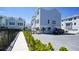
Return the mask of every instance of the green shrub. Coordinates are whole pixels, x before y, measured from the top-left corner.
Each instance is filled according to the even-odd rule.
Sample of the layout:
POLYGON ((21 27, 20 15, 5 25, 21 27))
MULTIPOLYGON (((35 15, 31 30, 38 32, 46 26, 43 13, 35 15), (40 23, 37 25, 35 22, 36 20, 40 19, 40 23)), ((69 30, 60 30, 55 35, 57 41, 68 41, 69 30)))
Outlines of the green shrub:
POLYGON ((60 47, 59 51, 68 51, 68 49, 64 47, 60 47))
POLYGON ((38 51, 46 51, 46 49, 47 45, 42 43, 41 41, 37 39, 36 41, 35 39, 36 44, 35 45, 35 50, 38 51))
POLYGON ((28 45, 29 50, 32 51, 54 51, 53 47, 52 47, 51 43, 48 43, 48 45, 44 44, 39 40, 37 38, 35 41, 34 37, 33 37, 31 32, 24 31, 24 35, 27 43, 28 45))
POLYGON ((49 41, 47 49, 50 51, 54 51, 54 49, 49 41))

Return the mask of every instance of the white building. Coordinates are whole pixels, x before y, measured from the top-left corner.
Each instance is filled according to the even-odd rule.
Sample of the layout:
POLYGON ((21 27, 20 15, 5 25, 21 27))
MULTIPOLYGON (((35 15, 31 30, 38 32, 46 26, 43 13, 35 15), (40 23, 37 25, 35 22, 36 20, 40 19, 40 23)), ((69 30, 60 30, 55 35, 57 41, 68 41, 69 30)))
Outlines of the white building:
POLYGON ((68 32, 69 33, 79 33, 79 15, 72 15, 74 16, 67 17, 62 19, 61 26, 61 28, 68 32))
POLYGON ((23 19, 19 17, 10 17, 4 16, 0 16, 0 30, 1 28, 14 29, 24 29, 25 25, 25 23, 24 19, 23 19))
POLYGON ((53 29, 56 28, 61 28, 61 15, 57 9, 53 9, 49 10, 44 8, 37 8, 35 14, 32 18, 31 26, 32 32, 46 33, 52 33, 53 29))

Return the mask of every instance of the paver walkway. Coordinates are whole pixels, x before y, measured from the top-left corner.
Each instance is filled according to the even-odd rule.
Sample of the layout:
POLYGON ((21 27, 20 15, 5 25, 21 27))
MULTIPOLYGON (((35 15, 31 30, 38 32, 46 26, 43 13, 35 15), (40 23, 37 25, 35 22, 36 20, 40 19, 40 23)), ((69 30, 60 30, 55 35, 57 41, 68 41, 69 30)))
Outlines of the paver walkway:
POLYGON ((22 31, 20 32, 19 33, 19 34, 14 46, 12 50, 13 51, 28 51, 27 43, 26 43, 24 35, 22 31))

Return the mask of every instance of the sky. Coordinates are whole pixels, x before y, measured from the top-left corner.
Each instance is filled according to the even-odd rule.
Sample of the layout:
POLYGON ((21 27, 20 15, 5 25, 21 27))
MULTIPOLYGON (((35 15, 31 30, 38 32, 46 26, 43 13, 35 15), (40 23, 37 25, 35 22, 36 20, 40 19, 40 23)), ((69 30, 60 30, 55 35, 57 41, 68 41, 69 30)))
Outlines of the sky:
MULTIPOLYGON (((30 23, 32 19, 33 14, 34 16, 35 10, 37 8, 33 7, 0 7, 0 15, 6 16, 10 16, 21 17, 24 19, 25 19, 26 23, 29 24, 30 24, 30 23)), ((49 7, 51 8, 47 7, 48 8, 44 7, 49 10, 55 8, 61 13, 61 17, 64 18, 65 17, 74 15, 79 14, 79 7, 49 7)))

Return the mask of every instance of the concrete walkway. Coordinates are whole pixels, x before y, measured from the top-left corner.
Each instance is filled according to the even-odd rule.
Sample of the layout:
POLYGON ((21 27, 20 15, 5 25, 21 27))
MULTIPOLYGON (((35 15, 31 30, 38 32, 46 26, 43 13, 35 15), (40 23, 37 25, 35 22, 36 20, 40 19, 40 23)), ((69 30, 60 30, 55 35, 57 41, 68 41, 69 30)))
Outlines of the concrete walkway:
POLYGON ((26 44, 25 38, 23 32, 19 32, 19 34, 14 46, 12 50, 13 51, 28 51, 27 42, 26 44))

